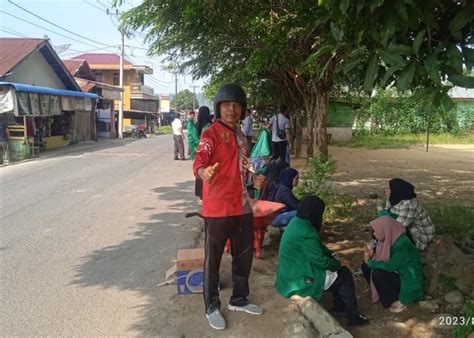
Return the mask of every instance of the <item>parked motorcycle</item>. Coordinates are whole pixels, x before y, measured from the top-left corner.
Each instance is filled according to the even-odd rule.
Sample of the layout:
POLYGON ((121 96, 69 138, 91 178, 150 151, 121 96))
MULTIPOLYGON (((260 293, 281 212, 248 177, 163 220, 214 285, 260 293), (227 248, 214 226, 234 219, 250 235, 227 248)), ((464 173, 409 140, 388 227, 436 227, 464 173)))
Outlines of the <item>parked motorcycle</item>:
POLYGON ((145 129, 143 125, 138 125, 140 126, 133 125, 132 128, 132 138, 136 138, 138 139, 142 138, 146 138, 147 136, 145 132, 145 129))

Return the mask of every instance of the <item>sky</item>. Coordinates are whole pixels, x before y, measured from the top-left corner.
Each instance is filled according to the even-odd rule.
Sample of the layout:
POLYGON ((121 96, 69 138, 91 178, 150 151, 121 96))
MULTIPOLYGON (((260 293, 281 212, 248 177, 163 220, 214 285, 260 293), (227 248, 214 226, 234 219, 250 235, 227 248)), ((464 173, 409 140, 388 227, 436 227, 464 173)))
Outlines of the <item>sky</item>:
MULTIPOLYGON (((120 54, 120 34, 117 28, 118 22, 117 15, 107 15, 107 8, 114 11, 111 0, 0 0, 0 37, 12 37, 49 38, 51 43, 62 59, 68 59, 86 52, 97 53, 113 53, 120 54), (22 6, 25 10, 18 7, 22 6)), ((125 57, 134 64, 147 65, 153 68, 154 72, 151 76, 145 74, 145 84, 154 88, 155 94, 169 95, 175 93, 175 82, 174 75, 162 69, 162 58, 146 56, 147 49, 142 37, 136 36, 125 40, 125 57)), ((194 85, 196 94, 201 92, 204 80, 194 80, 188 75, 178 75, 178 91, 189 89, 192 93, 194 85)), ((119 8, 120 13, 141 3, 141 0, 126 0, 124 5, 119 8)))

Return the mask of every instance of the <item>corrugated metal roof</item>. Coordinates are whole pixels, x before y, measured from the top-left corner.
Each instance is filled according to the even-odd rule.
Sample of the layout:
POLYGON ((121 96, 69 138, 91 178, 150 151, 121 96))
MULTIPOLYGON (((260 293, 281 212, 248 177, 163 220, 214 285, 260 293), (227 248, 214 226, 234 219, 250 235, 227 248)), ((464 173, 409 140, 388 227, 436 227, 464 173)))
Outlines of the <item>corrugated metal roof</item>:
POLYGON ((62 62, 52 47, 47 39, 14 38, 0 38, 0 79, 5 78, 10 72, 14 72, 16 67, 19 67, 32 53, 40 53, 61 80, 67 89, 72 90, 79 90, 80 88, 62 62))
POLYGON ((68 59, 64 60, 64 58, 62 61, 68 70, 71 74, 71 75, 76 76, 77 73, 80 69, 81 65, 85 62, 87 62, 83 59, 68 59))
POLYGON ((20 91, 37 93, 64 96, 81 97, 85 97, 93 99, 97 99, 98 95, 90 93, 84 93, 80 91, 76 91, 60 89, 53 88, 40 86, 30 85, 18 83, 6 82, 0 82, 0 86, 12 86, 15 90, 20 91))
MULTIPOLYGON (((90 65, 100 64, 105 65, 105 64, 110 65, 116 65, 120 64, 120 56, 116 54, 110 53, 85 53, 83 54, 82 54, 72 58, 73 59, 81 59, 86 60, 89 64, 90 65)), ((124 64, 127 65, 132 65, 132 63, 124 58, 124 64)))
POLYGON ((100 88, 104 88, 115 91, 120 92, 124 92, 122 91, 124 90, 117 86, 115 86, 108 84, 90 80, 78 78, 75 77, 76 82, 78 83, 83 91, 88 91, 94 87, 96 86, 100 88), (84 88, 89 88, 88 90, 84 90, 84 88))
POLYGON ((48 41, 44 39, 16 38, 0 38, 0 78, 4 77, 8 73, 18 64, 34 51, 39 48, 40 45, 48 41))

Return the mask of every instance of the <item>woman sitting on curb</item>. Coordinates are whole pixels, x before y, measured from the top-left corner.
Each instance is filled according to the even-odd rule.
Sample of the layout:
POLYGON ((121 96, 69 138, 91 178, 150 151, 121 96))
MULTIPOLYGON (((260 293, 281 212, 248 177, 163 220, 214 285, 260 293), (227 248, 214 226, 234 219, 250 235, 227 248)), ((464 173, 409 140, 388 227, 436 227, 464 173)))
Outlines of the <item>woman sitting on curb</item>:
POLYGON ((270 160, 268 164, 264 173, 266 180, 264 187, 260 195, 260 199, 265 200, 270 200, 275 194, 275 190, 278 184, 279 178, 281 171, 288 167, 287 163, 278 159, 274 160, 270 160))
POLYGON ((293 193, 293 188, 297 186, 299 182, 299 174, 297 170, 293 168, 285 168, 280 174, 279 180, 279 184, 276 188, 271 200, 280 203, 285 204, 286 208, 272 221, 272 226, 281 228, 287 226, 290 221, 296 214, 300 202, 293 193))
POLYGON ((380 299, 384 307, 395 313, 403 311, 407 306, 423 299, 423 276, 422 265, 419 253, 417 249, 405 234, 405 227, 400 223, 388 216, 382 216, 369 223, 374 231, 374 235, 377 241, 373 246, 366 246, 364 249, 364 262, 361 268, 367 281, 370 285, 372 297, 372 302, 375 303, 380 299))
POLYGON ((332 252, 322 243, 319 234, 322 224, 322 218, 325 207, 324 201, 315 196, 308 196, 301 201, 297 214, 290 222, 283 234, 280 245, 276 280, 275 285, 277 291, 283 296, 288 298, 294 295, 305 297, 310 296, 317 301, 321 299, 323 291, 328 290, 333 293, 333 313, 345 313, 349 318, 349 326, 356 326, 369 323, 368 319, 359 314, 354 283, 351 272, 347 267, 343 267, 332 252))
POLYGON ((421 205, 417 199, 414 190, 414 186, 408 182, 398 178, 395 178, 389 181, 389 186, 385 190, 385 194, 387 199, 386 209, 379 211, 378 216, 389 215, 393 217, 408 229, 407 235, 415 244, 419 250, 424 250, 434 237, 435 231, 435 227, 426 211, 421 205))

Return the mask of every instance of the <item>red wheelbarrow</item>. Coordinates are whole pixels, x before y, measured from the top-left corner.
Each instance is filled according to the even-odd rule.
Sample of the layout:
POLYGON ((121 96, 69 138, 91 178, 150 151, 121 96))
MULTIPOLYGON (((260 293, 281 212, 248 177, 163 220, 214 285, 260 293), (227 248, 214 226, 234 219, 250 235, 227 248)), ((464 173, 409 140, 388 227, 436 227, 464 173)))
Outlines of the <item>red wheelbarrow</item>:
MULTIPOLYGON (((279 212, 285 208, 284 204, 275 202, 260 200, 251 200, 250 203, 253 212, 254 222, 254 244, 255 254, 256 258, 261 258, 261 250, 264 238, 266 232, 268 227, 279 212)), ((185 214, 185 217, 189 217, 196 216, 201 217, 203 216, 199 213, 194 212, 185 214)), ((229 252, 230 245, 230 241, 228 240, 225 248, 225 252, 229 252)))
POLYGON ((255 254, 256 258, 261 258, 261 250, 264 238, 267 231, 267 227, 271 224, 272 220, 285 208, 285 204, 275 202, 260 200, 251 200, 251 206, 253 211, 254 221, 254 244, 255 254))

